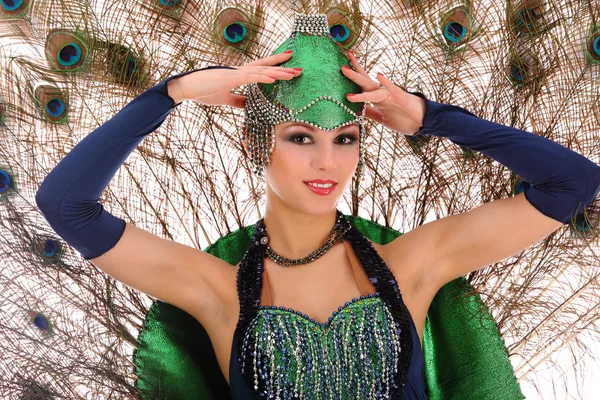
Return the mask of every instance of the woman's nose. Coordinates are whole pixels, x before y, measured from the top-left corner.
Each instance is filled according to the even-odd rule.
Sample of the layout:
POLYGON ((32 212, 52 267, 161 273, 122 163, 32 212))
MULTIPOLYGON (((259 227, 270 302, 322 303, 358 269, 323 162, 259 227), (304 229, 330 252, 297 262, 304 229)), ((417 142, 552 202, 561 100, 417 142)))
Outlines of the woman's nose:
POLYGON ((314 155, 313 162, 313 167, 317 169, 324 170, 330 170, 336 167, 336 163, 333 146, 319 146, 314 155))

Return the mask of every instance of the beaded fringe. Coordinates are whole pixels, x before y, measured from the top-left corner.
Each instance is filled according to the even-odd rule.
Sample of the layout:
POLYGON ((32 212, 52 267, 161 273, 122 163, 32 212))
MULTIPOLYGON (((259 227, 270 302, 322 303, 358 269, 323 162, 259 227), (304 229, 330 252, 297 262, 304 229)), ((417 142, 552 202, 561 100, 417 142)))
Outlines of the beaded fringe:
POLYGON ((265 246, 260 239, 267 234, 262 220, 256 224, 251 243, 242 260, 237 277, 237 286, 240 302, 240 315, 235 332, 239 365, 246 384, 255 394, 255 398, 307 399, 362 398, 384 398, 399 399, 406 384, 413 350, 409 314, 393 274, 371 244, 338 210, 337 217, 348 229, 343 236, 351 245, 367 275, 377 291, 376 295, 353 300, 340 307, 325 324, 321 324, 292 309, 259 306, 263 280, 265 246))

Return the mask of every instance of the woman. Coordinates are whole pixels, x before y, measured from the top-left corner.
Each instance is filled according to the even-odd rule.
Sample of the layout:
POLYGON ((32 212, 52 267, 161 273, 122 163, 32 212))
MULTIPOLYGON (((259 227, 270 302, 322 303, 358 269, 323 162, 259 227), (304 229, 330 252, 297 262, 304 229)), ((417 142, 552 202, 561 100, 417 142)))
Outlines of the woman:
MULTIPOLYGON (((542 137, 482 120, 459 107, 443 105, 403 91, 383 76, 378 77, 382 86, 371 80, 352 55, 348 55, 354 70, 341 66, 337 72, 365 92, 334 102, 346 110, 356 110, 334 127, 318 128, 332 116, 321 110, 299 127, 285 121, 285 112, 276 116, 257 99, 256 85, 297 80, 312 69, 297 70, 279 66, 293 59, 295 53, 277 50, 275 55, 238 67, 215 67, 179 74, 144 92, 115 116, 79 143, 46 178, 35 198, 39 207, 56 232, 100 269, 124 283, 181 308, 197 318, 208 331, 221 368, 235 398, 277 394, 283 397, 325 397, 426 399, 421 344, 424 321, 430 303, 437 290, 452 279, 522 250, 567 222, 600 191, 600 168, 584 157, 542 137), (210 105, 228 105, 247 109, 246 148, 259 172, 266 167, 267 201, 264 220, 258 221, 252 243, 240 264, 234 268, 207 253, 155 237, 106 212, 96 201, 120 165, 147 134, 158 128, 172 109, 185 100, 195 100, 210 105), (373 244, 352 228, 335 206, 362 161, 363 116, 406 134, 436 134, 495 158, 531 183, 526 194, 480 207, 479 214, 463 214, 424 225, 383 247, 373 244), (503 221, 512 214, 530 223, 503 243, 503 221), (250 85, 247 98, 229 93, 240 85, 250 85), (466 246, 476 247, 466 259, 460 257, 466 246), (473 224, 472 220, 486 220, 486 231, 473 224), (274 126, 273 141, 268 137, 269 124, 274 126), (374 107, 346 105, 372 102, 374 107), (553 161, 559 156, 565 162, 559 167, 553 161)), ((339 91, 341 86, 320 87, 323 93, 339 91)), ((301 42, 300 29, 288 44, 301 42)))

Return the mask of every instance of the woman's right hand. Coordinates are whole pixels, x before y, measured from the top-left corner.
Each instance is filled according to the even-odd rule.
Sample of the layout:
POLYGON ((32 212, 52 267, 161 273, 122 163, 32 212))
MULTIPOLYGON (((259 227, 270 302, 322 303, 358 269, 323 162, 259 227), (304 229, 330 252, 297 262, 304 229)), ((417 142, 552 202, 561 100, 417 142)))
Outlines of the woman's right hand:
POLYGON ((176 104, 184 100, 192 100, 204 104, 216 106, 221 105, 227 105, 243 109, 245 105, 245 96, 232 94, 231 90, 242 85, 253 83, 272 83, 276 80, 289 80, 301 74, 302 70, 276 66, 289 60, 293 53, 281 53, 260 59, 241 66, 234 66, 237 69, 217 68, 198 71, 172 80, 168 82, 169 93, 174 100, 176 104))

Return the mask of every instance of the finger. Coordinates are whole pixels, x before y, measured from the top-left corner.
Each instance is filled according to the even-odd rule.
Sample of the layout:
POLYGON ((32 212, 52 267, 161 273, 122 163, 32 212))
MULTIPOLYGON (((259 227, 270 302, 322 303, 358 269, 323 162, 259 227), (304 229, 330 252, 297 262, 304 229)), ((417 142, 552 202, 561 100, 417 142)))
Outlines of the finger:
POLYGON ((387 99, 390 95, 389 91, 384 88, 378 88, 378 89, 371 91, 356 94, 352 95, 348 94, 346 95, 348 100, 352 102, 367 102, 376 103, 381 102, 387 99))
POLYGON ((359 63, 355 56, 352 52, 348 52, 347 55, 351 62, 351 65, 354 67, 355 71, 364 76, 368 76, 368 74, 364 69, 359 63))
POLYGON ((250 72, 255 73, 262 72, 264 73, 272 71, 280 71, 293 72, 298 71, 291 67, 272 66, 252 65, 245 65, 237 68, 239 71, 250 72))
POLYGON ((402 93, 406 93, 403 91, 398 87, 390 80, 382 74, 378 73, 377 78, 382 85, 390 92, 390 94, 398 93, 398 91, 401 91, 402 93))
POLYGON ((367 105, 365 111, 365 117, 369 119, 373 120, 379 123, 383 123, 383 118, 381 113, 375 108, 371 106, 367 105))
POLYGON ((292 53, 287 53, 283 52, 285 53, 280 53, 256 60, 244 65, 255 66, 259 65, 262 66, 267 66, 280 64, 286 61, 291 57, 292 53))
POLYGON ((253 73, 261 73, 270 75, 273 71, 284 72, 292 74, 299 75, 302 71, 289 67, 285 67, 265 66, 254 66, 249 69, 247 69, 253 73))
POLYGON ((368 75, 364 75, 360 73, 349 68, 341 68, 343 74, 361 87, 364 91, 371 91, 376 90, 379 86, 379 84, 371 79, 368 75))
MULTIPOLYGON (((256 83, 267 83, 267 84, 275 82, 277 80, 289 80, 295 78, 299 74, 292 74, 284 71, 272 70, 265 70, 268 72, 260 73, 256 73, 244 72, 241 74, 236 75, 234 74, 231 81, 229 81, 232 87, 238 87, 244 85, 256 83)), ((226 90, 229 91, 230 89, 226 90)))

